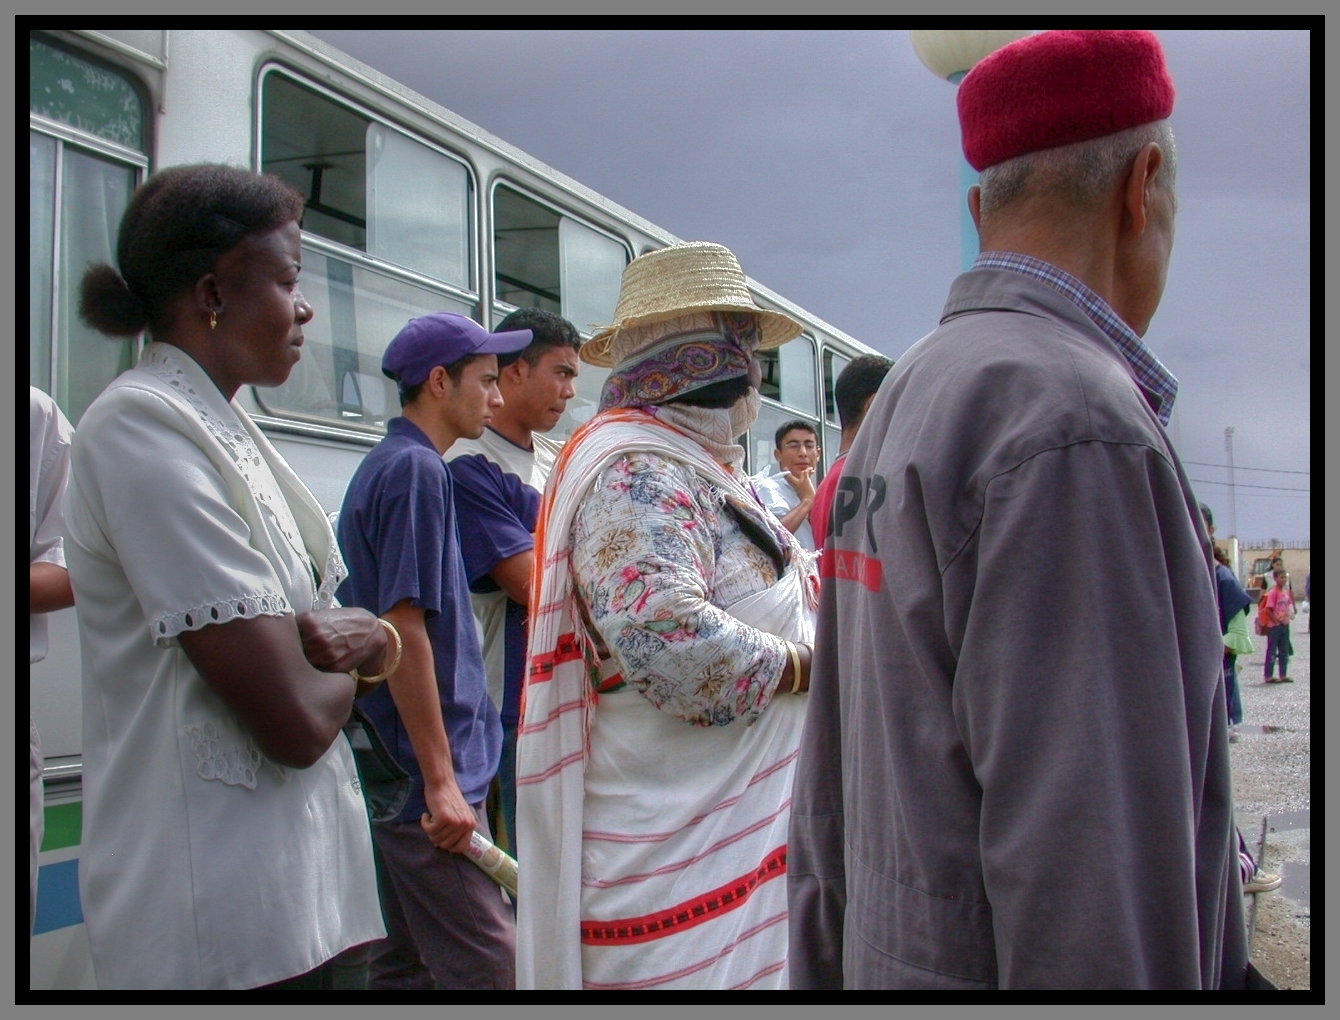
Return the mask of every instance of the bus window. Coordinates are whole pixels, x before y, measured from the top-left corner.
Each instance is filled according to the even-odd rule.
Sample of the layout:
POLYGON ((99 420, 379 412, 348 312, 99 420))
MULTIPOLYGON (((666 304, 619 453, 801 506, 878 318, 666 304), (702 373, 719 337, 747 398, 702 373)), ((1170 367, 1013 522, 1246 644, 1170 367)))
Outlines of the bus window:
POLYGON ((840 426, 840 421, 835 399, 834 388, 836 380, 849 363, 851 359, 832 350, 825 350, 823 358, 824 367, 823 380, 825 419, 831 424, 840 426))
POLYGON ((760 395, 781 402, 781 370, 779 349, 774 349, 757 352, 762 368, 762 373, 760 387, 760 395))
POLYGON ((560 287, 564 317, 571 321, 582 334, 590 335, 598 327, 611 324, 618 298, 623 271, 628 261, 626 250, 620 242, 565 215, 559 223, 560 287))
POLYGON ((370 120, 279 74, 269 72, 262 81, 262 139, 261 170, 276 175, 305 196, 306 201, 302 229, 361 251, 366 250, 367 221, 366 146, 370 120))
POLYGON ((121 74, 30 36, 30 112, 51 120, 67 124, 86 134, 137 151, 144 151, 144 104, 135 86, 121 74))
POLYGON ((29 259, 30 281, 30 384, 49 393, 51 389, 53 300, 55 177, 58 143, 54 138, 30 131, 30 254, 29 259))
POLYGON ((470 289, 469 229, 471 201, 469 175, 464 165, 382 124, 373 122, 367 128, 367 254, 394 263, 465 290, 470 289))
POLYGON ((30 383, 50 393, 75 424, 98 393, 135 360, 136 340, 113 341, 85 325, 78 317, 78 287, 88 264, 115 263, 116 236, 122 214, 148 160, 144 155, 144 102, 135 86, 121 75, 30 36, 30 383))
POLYGON ((400 413, 396 387, 381 371, 381 357, 388 343, 409 319, 436 311, 453 311, 470 316, 474 303, 404 281, 316 248, 311 242, 305 242, 300 288, 315 312, 312 320, 304 329, 305 340, 300 361, 282 387, 254 389, 257 400, 267 413, 292 417, 321 419, 328 423, 378 430, 383 429, 388 418, 400 413))
MULTIPOLYGON (((494 190, 493 208, 494 230, 495 306, 492 319, 493 327, 515 307, 540 308, 562 314, 587 338, 599 327, 611 323, 629 251, 621 241, 500 183, 494 190)), ((567 409, 550 436, 561 440, 595 414, 606 371, 584 364, 576 381, 576 394, 568 403, 567 409)))
POLYGON ((809 418, 817 415, 815 375, 815 343, 808 335, 801 335, 778 349, 781 366, 781 402, 800 410, 809 418))
POLYGON ((462 162, 271 68, 262 83, 262 170, 277 175, 305 195, 302 289, 316 313, 305 331, 304 355, 284 386, 254 391, 266 413, 378 431, 399 411, 395 386, 380 373, 380 360, 387 344, 410 318, 443 309, 473 316, 478 307, 472 287, 470 173, 462 162))
POLYGON ((763 372, 760 395, 795 408, 807 417, 814 417, 816 413, 814 342, 809 336, 802 335, 778 348, 759 352, 763 372))
POLYGON ((560 215, 547 207, 525 197, 509 188, 495 187, 493 208, 495 297, 515 307, 533 307, 562 313, 559 235, 560 215))
POLYGON ((822 458, 825 470, 830 469, 838 456, 841 442, 841 430, 825 424, 823 428, 823 454, 822 458))
POLYGON ((272 71, 263 80, 261 168, 283 179, 306 197, 302 229, 465 291, 471 290, 470 239, 471 183, 466 165, 390 127, 272 71))

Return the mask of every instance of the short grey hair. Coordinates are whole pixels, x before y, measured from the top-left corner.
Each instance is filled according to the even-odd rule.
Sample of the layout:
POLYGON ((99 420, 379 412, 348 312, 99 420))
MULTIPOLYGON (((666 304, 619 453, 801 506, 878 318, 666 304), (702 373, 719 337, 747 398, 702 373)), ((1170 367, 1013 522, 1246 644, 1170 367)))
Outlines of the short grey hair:
POLYGON ((1027 153, 987 168, 980 175, 980 215, 983 220, 1021 199, 1043 195, 1065 202, 1079 209, 1090 209, 1103 202, 1128 171, 1141 148, 1151 142, 1159 143, 1165 159, 1159 171, 1160 182, 1176 197, 1176 149, 1173 134, 1167 120, 1160 120, 1090 140, 1027 153))

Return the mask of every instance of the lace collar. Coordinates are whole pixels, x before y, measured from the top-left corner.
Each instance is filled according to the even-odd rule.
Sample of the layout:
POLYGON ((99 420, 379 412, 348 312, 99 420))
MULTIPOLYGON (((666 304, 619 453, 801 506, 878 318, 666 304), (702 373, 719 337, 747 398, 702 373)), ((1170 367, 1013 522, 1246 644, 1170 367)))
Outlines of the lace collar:
MULTIPOLYGON (((197 414, 208 432, 230 456, 255 499, 270 512, 277 527, 296 554, 315 572, 311 556, 288 501, 284 496, 266 455, 258 446, 252 434, 255 427, 240 407, 226 400, 201 366, 185 352, 172 345, 156 341, 147 344, 137 367, 161 381, 197 414)), ((313 577, 314 607, 334 606, 334 590, 347 574, 336 545, 332 539, 324 570, 319 580, 313 577)))

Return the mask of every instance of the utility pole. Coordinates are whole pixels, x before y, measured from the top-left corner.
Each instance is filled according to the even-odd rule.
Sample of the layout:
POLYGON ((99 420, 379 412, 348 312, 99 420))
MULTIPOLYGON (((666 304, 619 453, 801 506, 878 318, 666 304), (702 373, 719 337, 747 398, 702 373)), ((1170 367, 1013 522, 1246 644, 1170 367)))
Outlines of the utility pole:
MULTIPOLYGON (((1231 534, 1235 540, 1238 536, 1236 514, 1236 500, 1235 477, 1233 450, 1233 438, 1235 431, 1234 427, 1228 426, 1224 431, 1228 473, 1228 488, 1231 534)), ((1234 567, 1236 573, 1239 565, 1235 562, 1234 567)))

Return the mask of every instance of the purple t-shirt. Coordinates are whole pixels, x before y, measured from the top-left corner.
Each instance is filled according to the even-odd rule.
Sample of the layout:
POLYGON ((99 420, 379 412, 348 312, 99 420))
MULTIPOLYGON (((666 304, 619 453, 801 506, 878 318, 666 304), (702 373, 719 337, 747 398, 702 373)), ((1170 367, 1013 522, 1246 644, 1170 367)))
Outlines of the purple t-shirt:
MULTIPOLYGON (((485 675, 460 548, 450 474, 434 446, 416 425, 399 416, 388 422, 386 438, 362 460, 349 485, 338 522, 338 538, 350 575, 338 592, 341 603, 362 607, 380 616, 406 598, 426 610, 426 628, 432 648, 444 723, 452 752, 453 766, 462 795, 471 805, 482 802, 499 765, 502 735, 498 713, 487 693, 485 675)), ((414 779, 414 790, 398 820, 417 820, 426 809, 422 776, 410 740, 385 683, 359 702, 391 752, 414 779)))
MULTIPOLYGON (((500 591, 490 575, 500 562, 534 548, 533 532, 537 523, 540 495, 537 490, 484 455, 474 452, 448 461, 459 524, 459 540, 472 592, 480 595, 500 591)), ((518 722, 521 683, 524 670, 527 607, 506 599, 504 688, 501 715, 504 726, 518 722)))

